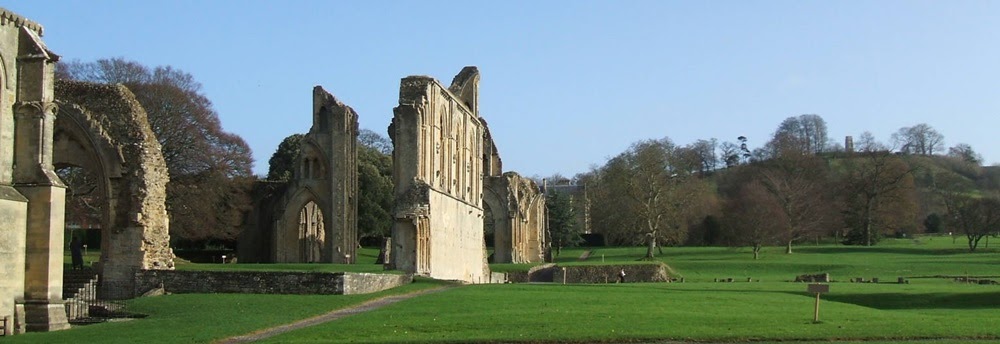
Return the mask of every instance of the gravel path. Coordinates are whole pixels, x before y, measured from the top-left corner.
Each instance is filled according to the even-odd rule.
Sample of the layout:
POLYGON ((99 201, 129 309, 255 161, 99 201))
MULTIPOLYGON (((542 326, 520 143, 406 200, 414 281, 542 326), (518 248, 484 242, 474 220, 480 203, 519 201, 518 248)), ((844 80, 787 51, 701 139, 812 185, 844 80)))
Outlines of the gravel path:
POLYGON ((373 310, 405 300, 419 296, 443 291, 451 288, 455 286, 444 286, 406 294, 390 296, 368 301, 361 304, 342 309, 336 310, 322 315, 288 324, 265 329, 245 335, 231 337, 217 341, 216 343, 225 344, 245 343, 257 341, 278 335, 283 333, 340 319, 348 316, 373 310))

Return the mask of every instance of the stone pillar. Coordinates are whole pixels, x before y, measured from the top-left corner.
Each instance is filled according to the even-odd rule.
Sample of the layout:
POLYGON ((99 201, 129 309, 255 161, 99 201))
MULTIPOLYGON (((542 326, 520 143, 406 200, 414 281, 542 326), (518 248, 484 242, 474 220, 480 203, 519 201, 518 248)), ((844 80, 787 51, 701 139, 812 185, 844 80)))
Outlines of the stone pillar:
POLYGON ((55 173, 52 164, 52 134, 56 107, 54 103, 46 101, 23 101, 15 104, 15 146, 14 187, 28 200, 24 292, 25 323, 28 331, 51 331, 69 328, 62 298, 65 200, 65 187, 55 173))

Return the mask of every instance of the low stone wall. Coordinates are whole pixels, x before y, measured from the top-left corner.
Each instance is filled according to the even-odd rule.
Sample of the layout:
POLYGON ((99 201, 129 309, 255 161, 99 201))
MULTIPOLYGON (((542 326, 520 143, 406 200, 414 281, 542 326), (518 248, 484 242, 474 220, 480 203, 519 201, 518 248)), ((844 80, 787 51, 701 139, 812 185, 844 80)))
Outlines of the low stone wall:
POLYGON ((558 267, 553 262, 532 267, 532 268, 527 271, 516 271, 507 273, 507 281, 511 283, 544 282, 553 282, 553 273, 558 267))
POLYGON ((167 293, 238 293, 263 294, 359 294, 376 292, 412 282, 412 275, 361 273, 274 272, 260 271, 255 272, 237 271, 188 271, 166 270, 142 270, 136 273, 136 295, 141 295, 160 288, 167 293))
POLYGON ((372 293, 397 287, 406 284, 412 283, 414 277, 409 274, 391 274, 369 273, 337 273, 343 275, 343 294, 347 295, 372 293))
POLYGON ((566 283, 614 283, 618 281, 619 275, 622 270, 626 272, 625 283, 652 282, 667 282, 671 280, 663 264, 640 264, 638 265, 606 265, 572 266, 556 267, 553 272, 552 277, 552 282, 559 283, 563 283, 564 279, 566 283))
POLYGON ((618 281, 619 273, 624 269, 626 273, 625 283, 648 282, 666 282, 671 280, 664 264, 612 265, 568 266, 560 266, 553 264, 545 264, 534 267, 528 271, 509 272, 507 276, 508 281, 512 283, 541 282, 548 282, 563 283, 564 274, 566 283, 614 283, 618 281))

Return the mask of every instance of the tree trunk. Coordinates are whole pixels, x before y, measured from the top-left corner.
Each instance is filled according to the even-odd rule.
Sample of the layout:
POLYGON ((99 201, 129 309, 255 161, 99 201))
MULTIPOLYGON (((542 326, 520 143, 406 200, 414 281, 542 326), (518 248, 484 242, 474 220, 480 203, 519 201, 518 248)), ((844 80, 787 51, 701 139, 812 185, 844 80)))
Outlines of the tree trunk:
POLYGON ((874 199, 869 199, 867 206, 866 204, 865 224, 864 222, 865 228, 866 246, 872 246, 872 223, 874 199))
POLYGON ((753 258, 754 260, 758 260, 759 256, 759 253, 761 249, 761 246, 759 245, 754 245, 753 248, 753 258))
POLYGON ((656 245, 656 241, 655 234, 651 234, 648 239, 647 242, 647 252, 645 258, 650 259, 655 258, 654 256, 654 252, 656 245))
POLYGON ((791 254, 793 253, 792 248, 792 240, 788 240, 786 244, 786 249, 785 253, 787 254, 791 254))

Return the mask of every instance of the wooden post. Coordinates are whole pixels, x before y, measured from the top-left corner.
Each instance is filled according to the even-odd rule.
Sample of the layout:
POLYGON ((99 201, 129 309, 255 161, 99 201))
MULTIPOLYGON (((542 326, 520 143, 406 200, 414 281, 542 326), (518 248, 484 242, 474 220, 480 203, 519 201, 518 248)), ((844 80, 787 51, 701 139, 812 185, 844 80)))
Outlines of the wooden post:
POLYGON ((814 323, 818 323, 819 321, 819 311, 820 293, 816 293, 815 303, 814 308, 814 323))
POLYGON ((814 293, 816 297, 815 296, 814 311, 814 323, 819 323, 819 312, 820 294, 829 292, 829 285, 825 284, 809 284, 806 292, 814 293))

